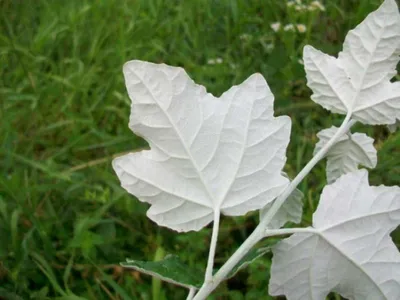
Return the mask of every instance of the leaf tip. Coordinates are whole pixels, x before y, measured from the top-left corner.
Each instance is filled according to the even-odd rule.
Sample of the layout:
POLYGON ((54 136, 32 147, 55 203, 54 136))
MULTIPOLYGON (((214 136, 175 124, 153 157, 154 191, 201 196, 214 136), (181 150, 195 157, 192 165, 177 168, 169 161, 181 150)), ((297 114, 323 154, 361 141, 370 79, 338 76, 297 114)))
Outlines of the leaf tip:
POLYGON ((249 76, 247 80, 252 81, 254 81, 258 83, 261 81, 262 82, 266 82, 266 81, 264 77, 261 73, 255 73, 250 76, 249 76))
POLYGON ((303 57, 310 56, 311 56, 315 53, 319 51, 310 45, 306 45, 305 47, 304 45, 303 52, 303 57))
POLYGON ((245 80, 245 83, 249 84, 255 87, 266 87, 270 94, 270 89, 268 84, 266 80, 262 74, 260 73, 254 73, 245 80))
POLYGON ((394 9, 397 9, 398 11, 398 6, 395 0, 385 0, 381 5, 379 9, 386 10, 389 12, 393 12, 394 9))
POLYGON ((133 69, 140 67, 138 66, 143 66, 147 64, 148 64, 148 62, 137 60, 131 60, 126 62, 125 62, 122 68, 124 74, 125 74, 133 69))
POLYGON ((309 45, 306 45, 303 49, 303 59, 305 68, 307 69, 310 65, 315 63, 315 60, 319 60, 324 57, 326 56, 326 54, 319 50, 309 45))
POLYGON ((358 169, 358 170, 347 173, 341 176, 335 181, 331 184, 330 185, 340 186, 344 183, 350 184, 354 184, 356 182, 365 182, 369 185, 368 176, 368 171, 365 169, 358 169))
POLYGON ((119 174, 120 166, 120 164, 119 166, 121 160, 123 156, 119 156, 119 157, 114 158, 111 163, 112 167, 115 171, 118 175, 119 174))

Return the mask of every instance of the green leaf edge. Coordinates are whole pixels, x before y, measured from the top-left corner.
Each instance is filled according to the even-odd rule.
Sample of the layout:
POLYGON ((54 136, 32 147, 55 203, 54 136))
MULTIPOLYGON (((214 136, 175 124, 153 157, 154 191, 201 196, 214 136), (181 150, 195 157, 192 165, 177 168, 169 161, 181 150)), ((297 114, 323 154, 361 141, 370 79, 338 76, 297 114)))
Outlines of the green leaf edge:
POLYGON ((177 255, 168 254, 162 260, 158 261, 143 261, 127 259, 126 262, 119 263, 122 267, 127 268, 133 269, 137 271, 160 279, 166 282, 180 286, 189 289, 198 289, 202 286, 203 280, 204 275, 197 269, 191 268, 182 262, 177 255), (172 271, 174 272, 178 270, 179 277, 175 274, 171 274, 172 267, 176 269, 172 271), (186 280, 181 280, 184 278, 186 280))
POLYGON ((250 264, 265 254, 271 251, 271 247, 263 247, 261 248, 254 248, 245 255, 232 270, 231 270, 226 278, 227 279, 231 278, 236 275, 239 271, 245 268, 250 264))
MULTIPOLYGON (((189 289, 199 289, 203 283, 203 275, 199 270, 189 267, 181 261, 177 255, 168 254, 161 261, 143 261, 128 259, 124 262, 121 262, 120 265, 125 268, 133 269, 144 274, 152 276, 169 283, 189 289), (178 272, 179 278, 171 273, 172 267, 176 269, 172 272, 178 272), (182 280, 183 277, 185 281, 182 280)), ((229 279, 236 275, 241 270, 245 268, 250 264, 265 254, 271 251, 271 247, 263 247, 261 248, 253 249, 243 257, 233 269, 229 273, 225 280, 229 279)))

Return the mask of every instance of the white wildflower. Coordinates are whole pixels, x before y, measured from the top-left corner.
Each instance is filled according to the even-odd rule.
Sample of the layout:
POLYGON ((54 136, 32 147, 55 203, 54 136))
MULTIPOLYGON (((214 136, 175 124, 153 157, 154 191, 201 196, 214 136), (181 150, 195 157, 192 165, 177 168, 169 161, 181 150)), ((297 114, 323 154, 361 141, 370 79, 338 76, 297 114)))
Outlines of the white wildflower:
POLYGON ((298 31, 301 33, 305 33, 307 29, 305 25, 303 24, 297 24, 296 26, 298 31))
POLYGON ((325 6, 320 2, 316 0, 317 1, 312 1, 309 6, 308 9, 311 10, 319 9, 321 11, 325 11, 325 6))
POLYGON ((293 24, 289 24, 285 25, 283 29, 285 30, 283 31, 294 31, 295 28, 293 24))
POLYGON ((279 22, 275 22, 277 23, 273 23, 270 25, 273 31, 277 32, 279 31, 281 27, 281 23, 279 22))
POLYGON ((296 5, 295 8, 296 11, 301 12, 306 10, 308 8, 304 5, 296 5))
POLYGON ((304 63, 303 59, 298 59, 298 63, 302 65, 304 65, 304 63))
POLYGON ((250 40, 252 36, 249 34, 245 33, 239 36, 240 40, 246 41, 250 40))
POLYGON ((223 62, 222 58, 211 58, 213 59, 208 59, 207 64, 211 65, 220 64, 223 62))
POLYGON ((293 7, 295 4, 295 2, 293 1, 289 1, 286 3, 287 7, 293 7))
POLYGON ((272 51, 274 48, 274 44, 272 43, 270 43, 266 45, 266 50, 268 51, 272 51))

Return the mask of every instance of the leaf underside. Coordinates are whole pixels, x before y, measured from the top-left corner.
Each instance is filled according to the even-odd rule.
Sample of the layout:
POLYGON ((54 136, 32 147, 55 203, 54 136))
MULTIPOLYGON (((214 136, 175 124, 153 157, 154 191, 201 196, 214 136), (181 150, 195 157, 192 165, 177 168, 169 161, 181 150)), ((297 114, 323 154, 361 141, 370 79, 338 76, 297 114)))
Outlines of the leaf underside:
POLYGON ((343 49, 336 58, 323 53, 310 46, 305 46, 303 57, 307 78, 307 84, 313 91, 312 100, 335 113, 346 114, 350 112, 353 118, 367 124, 394 124, 400 117, 400 82, 391 83, 390 79, 395 76, 400 52, 400 15, 395 0, 386 0, 379 9, 371 14, 353 30, 348 33, 344 42, 343 49))
MULTIPOLYGON (((302 200, 304 196, 300 190, 296 188, 289 196, 287 199, 275 214, 269 223, 268 226, 269 229, 276 229, 280 228, 286 224, 287 222, 300 223, 302 218, 303 210, 303 204, 302 200)), ((260 210, 259 215, 260 222, 266 215, 273 204, 273 202, 264 207, 264 208, 260 210)), ((287 174, 283 172, 283 175, 288 178, 287 174)))
POLYGON ((397 120, 396 123, 392 124, 389 124, 388 127, 389 131, 392 133, 396 132, 400 126, 400 120, 397 120))
POLYGON ((320 204, 313 216, 313 233, 297 233, 279 243, 273 250, 273 256, 269 289, 271 295, 285 295, 290 300, 323 300, 331 291, 336 292, 349 299, 362 300, 394 300, 399 299, 400 291, 400 253, 389 235, 400 223, 400 187, 369 186, 367 170, 361 170, 343 175, 334 183, 325 187, 321 196, 320 204))
POLYGON ((264 78, 259 74, 254 74, 241 84, 230 89, 219 98, 205 92, 205 88, 194 83, 182 68, 139 61, 131 61, 124 65, 124 74, 129 95, 132 101, 130 128, 149 142, 151 150, 121 156, 113 161, 113 166, 124 188, 140 200, 152 204, 147 213, 148 217, 160 225, 179 231, 199 230, 212 221, 216 212, 231 216, 243 215, 249 211, 260 209, 277 197, 289 182, 280 174, 286 160, 285 151, 289 141, 291 121, 287 116, 273 117, 273 96, 264 78))
MULTIPOLYGON (((327 165, 326 170, 328 183, 333 183, 336 179, 345 174, 357 170, 359 165, 362 165, 369 168, 375 168, 377 163, 377 152, 373 145, 374 140, 365 134, 357 133, 351 134, 350 131, 347 135, 343 135, 329 150, 327 154, 327 165)), ((334 136, 338 129, 337 127, 333 126, 332 127, 321 131, 317 134, 319 141, 316 145, 314 155, 323 148, 326 143, 334 136)))

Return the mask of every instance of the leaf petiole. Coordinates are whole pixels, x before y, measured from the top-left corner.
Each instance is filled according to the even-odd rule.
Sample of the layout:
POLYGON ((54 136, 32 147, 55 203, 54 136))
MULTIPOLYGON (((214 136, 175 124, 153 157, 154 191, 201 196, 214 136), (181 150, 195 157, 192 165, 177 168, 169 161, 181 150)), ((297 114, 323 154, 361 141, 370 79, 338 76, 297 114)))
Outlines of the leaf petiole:
POLYGON ((214 211, 214 215, 213 226, 211 241, 210 246, 208 259, 206 271, 205 276, 205 283, 213 281, 212 280, 213 272, 214 260, 216 248, 218 237, 219 229, 220 213, 219 209, 214 211))
POLYGON ((311 227, 306 227, 308 228, 286 228, 270 230, 271 229, 266 230, 265 233, 264 237, 268 237, 281 235, 299 233, 315 233, 316 231, 315 229, 311 227))

